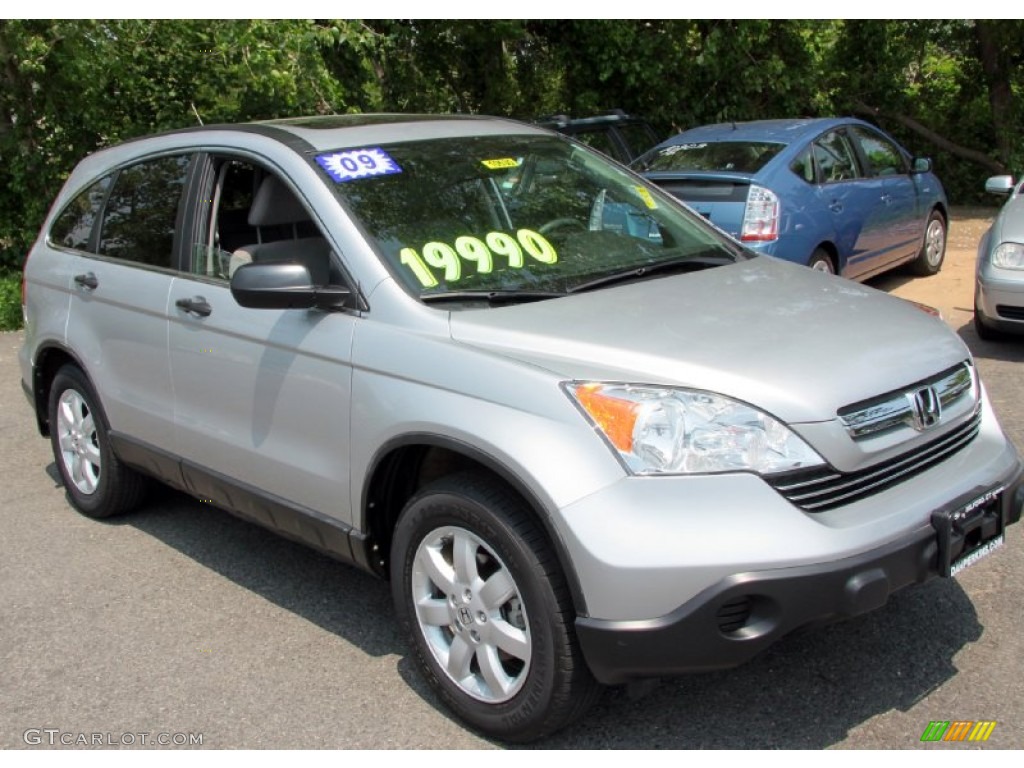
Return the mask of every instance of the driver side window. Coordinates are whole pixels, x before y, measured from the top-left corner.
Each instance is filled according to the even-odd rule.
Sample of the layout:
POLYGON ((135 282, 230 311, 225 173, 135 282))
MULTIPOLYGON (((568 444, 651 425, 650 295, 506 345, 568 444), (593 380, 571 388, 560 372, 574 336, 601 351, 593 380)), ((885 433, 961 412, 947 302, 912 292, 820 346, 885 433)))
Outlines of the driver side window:
POLYGON ((191 273, 198 277, 227 281, 239 267, 249 263, 295 262, 307 267, 313 285, 343 284, 344 280, 332 256, 330 245, 295 192, 276 174, 246 160, 237 158, 215 157, 209 193, 203 196, 202 203, 206 208, 206 226, 197 230, 200 241, 193 243, 191 273))

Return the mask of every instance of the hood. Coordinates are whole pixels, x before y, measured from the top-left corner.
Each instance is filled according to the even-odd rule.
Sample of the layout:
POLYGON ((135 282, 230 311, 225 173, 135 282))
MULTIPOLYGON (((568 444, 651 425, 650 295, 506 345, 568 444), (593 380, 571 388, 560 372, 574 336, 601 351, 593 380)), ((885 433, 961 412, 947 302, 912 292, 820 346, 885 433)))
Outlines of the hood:
POLYGON ((544 368, 566 379, 610 380, 642 384, 666 384, 711 391, 748 402, 791 424, 834 419, 839 408, 922 380, 970 357, 965 345, 942 322, 909 303, 855 283, 767 257, 697 272, 645 280, 563 298, 507 307, 453 312, 450 319, 452 339, 544 368))
POLYGON ((1024 196, 1018 195, 1006 202, 996 220, 996 225, 993 229, 993 237, 990 247, 994 247, 1005 240, 1024 244, 1024 196))

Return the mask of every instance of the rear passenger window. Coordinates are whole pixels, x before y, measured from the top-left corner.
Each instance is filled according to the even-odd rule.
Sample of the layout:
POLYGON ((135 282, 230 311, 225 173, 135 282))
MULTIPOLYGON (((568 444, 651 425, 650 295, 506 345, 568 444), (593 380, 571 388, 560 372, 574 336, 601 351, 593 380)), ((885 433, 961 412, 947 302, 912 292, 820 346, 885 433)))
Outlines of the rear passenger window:
POLYGON ((123 169, 117 176, 106 206, 101 230, 98 250, 98 254, 142 264, 167 268, 171 268, 177 216, 190 156, 174 156, 148 161, 123 169))
POLYGON ((107 176, 92 185, 73 199, 55 220, 50 232, 50 242, 55 245, 78 250, 88 251, 94 223, 98 215, 112 177, 107 176))
POLYGON ((822 136, 813 143, 812 150, 821 180, 826 183, 852 180, 858 177, 858 173, 853 150, 848 138, 840 131, 830 131, 822 136))

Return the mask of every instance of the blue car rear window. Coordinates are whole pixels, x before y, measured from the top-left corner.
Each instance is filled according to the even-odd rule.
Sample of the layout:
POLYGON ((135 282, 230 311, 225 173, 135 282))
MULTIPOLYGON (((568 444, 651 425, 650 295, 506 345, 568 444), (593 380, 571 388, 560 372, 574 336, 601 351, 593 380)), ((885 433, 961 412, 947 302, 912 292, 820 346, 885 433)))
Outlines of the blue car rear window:
POLYGON ((727 141, 723 142, 701 142, 673 144, 654 151, 639 161, 637 170, 645 172, 668 171, 722 171, 746 173, 756 173, 786 146, 780 143, 727 141))

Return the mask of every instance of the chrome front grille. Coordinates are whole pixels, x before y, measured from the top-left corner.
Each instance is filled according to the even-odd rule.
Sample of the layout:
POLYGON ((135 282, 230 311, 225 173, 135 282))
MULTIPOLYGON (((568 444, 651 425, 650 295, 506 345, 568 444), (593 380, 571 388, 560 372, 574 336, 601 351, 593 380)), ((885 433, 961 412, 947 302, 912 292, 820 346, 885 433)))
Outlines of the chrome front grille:
POLYGON ((907 453, 858 471, 843 473, 829 466, 794 471, 765 478, 774 488, 792 503, 809 512, 822 512, 857 501, 908 479, 930 468, 961 450, 975 438, 980 428, 981 416, 979 407, 970 419, 951 431, 907 453))
POLYGON ((977 400, 977 389, 972 365, 966 361, 929 379, 900 390, 845 407, 838 412, 839 418, 852 438, 858 440, 904 426, 909 426, 919 432, 938 423, 944 411, 966 396, 971 396, 973 401, 977 400))

